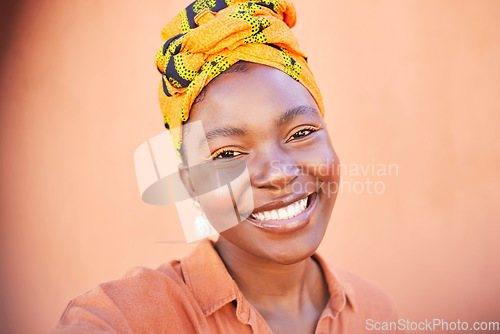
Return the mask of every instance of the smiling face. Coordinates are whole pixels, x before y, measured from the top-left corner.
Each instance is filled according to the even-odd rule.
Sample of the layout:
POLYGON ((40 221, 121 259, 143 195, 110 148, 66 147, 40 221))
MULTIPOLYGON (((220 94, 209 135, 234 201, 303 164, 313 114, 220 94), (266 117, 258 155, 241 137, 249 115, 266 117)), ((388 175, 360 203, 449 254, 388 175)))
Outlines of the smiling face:
POLYGON ((181 171, 194 197, 198 199, 207 217, 215 228, 219 228, 221 237, 248 254, 261 259, 283 264, 295 263, 312 255, 319 245, 325 233, 334 204, 339 181, 338 168, 339 163, 315 100, 304 86, 282 71, 264 65, 248 63, 243 70, 219 76, 206 87, 200 101, 193 106, 188 123, 202 121, 209 152, 200 148, 198 134, 187 131, 184 136, 184 156, 191 166, 213 159, 217 172, 208 176, 206 171, 198 171, 194 168, 181 171), (230 185, 234 201, 228 200, 227 191, 213 191, 208 195, 197 197, 211 180, 216 184, 217 174, 229 174, 235 170, 242 170, 242 166, 247 168, 246 181, 240 176, 230 185), (236 205, 240 213, 248 218, 233 226, 236 205))

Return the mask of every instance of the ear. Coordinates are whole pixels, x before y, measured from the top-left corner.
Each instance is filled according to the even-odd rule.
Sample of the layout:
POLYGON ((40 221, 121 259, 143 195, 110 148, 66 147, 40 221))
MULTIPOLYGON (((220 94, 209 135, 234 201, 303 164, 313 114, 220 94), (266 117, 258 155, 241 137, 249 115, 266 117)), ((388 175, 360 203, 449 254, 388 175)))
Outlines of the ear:
POLYGON ((178 166, 178 170, 180 178, 183 183, 189 194, 193 200, 197 200, 197 194, 195 190, 191 181, 189 168, 185 163, 181 162, 178 166))

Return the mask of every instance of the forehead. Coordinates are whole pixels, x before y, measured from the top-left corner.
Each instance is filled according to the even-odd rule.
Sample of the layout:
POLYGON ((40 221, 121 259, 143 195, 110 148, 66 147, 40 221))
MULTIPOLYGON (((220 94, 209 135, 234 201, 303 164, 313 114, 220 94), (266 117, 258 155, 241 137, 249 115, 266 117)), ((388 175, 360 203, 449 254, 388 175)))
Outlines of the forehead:
POLYGON ((189 121, 202 120, 206 127, 212 122, 243 122, 263 123, 267 121, 270 116, 278 117, 284 110, 301 105, 307 105, 319 111, 319 109, 314 99, 307 89, 301 84, 282 71, 268 66, 252 63, 244 63, 244 68, 237 63, 226 72, 216 78, 205 87, 202 98, 192 108, 189 121), (236 67, 237 71, 231 70, 236 67))
POLYGON ((221 146, 233 144, 236 139, 244 139, 250 142, 259 142, 272 137, 281 135, 280 132, 287 131, 281 128, 282 123, 289 127, 290 120, 299 115, 302 122, 313 121, 318 124, 323 121, 315 100, 306 88, 287 74, 277 69, 260 64, 246 63, 243 70, 234 71, 234 66, 227 71, 228 74, 222 74, 205 87, 203 94, 197 103, 192 107, 189 120, 183 127, 183 150, 187 159, 191 153, 197 156, 201 147, 206 147, 203 143, 211 142, 207 136, 226 138, 222 143, 219 139, 213 146, 221 146))

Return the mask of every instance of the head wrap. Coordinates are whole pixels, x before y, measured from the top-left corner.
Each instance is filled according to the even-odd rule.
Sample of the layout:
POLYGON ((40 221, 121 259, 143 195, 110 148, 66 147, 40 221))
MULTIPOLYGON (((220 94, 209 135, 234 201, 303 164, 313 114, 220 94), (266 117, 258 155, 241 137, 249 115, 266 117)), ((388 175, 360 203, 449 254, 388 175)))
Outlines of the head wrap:
POLYGON ((155 63, 162 76, 162 81, 159 88, 159 99, 165 125, 170 130, 174 145, 180 155, 182 140, 181 124, 188 120, 191 107, 197 96, 207 84, 221 73, 240 60, 267 65, 285 72, 305 86, 314 98, 322 114, 324 110, 322 98, 313 76, 307 64, 307 58, 300 49, 297 41, 290 29, 296 24, 296 10, 291 0, 263 0, 259 1, 227 0, 197 0, 182 11, 162 30, 162 37, 165 42, 156 55, 155 63))

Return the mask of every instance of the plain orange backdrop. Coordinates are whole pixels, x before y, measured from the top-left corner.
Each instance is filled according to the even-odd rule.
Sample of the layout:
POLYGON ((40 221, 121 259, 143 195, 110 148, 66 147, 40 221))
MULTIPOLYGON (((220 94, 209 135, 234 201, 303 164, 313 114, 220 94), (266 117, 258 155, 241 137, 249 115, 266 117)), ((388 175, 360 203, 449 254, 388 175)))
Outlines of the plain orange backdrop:
MULTIPOLYGON (((441 318, 450 321, 500 321, 500 126, 500 0, 295 0, 299 16, 295 31, 325 98, 327 123, 337 152, 343 164, 398 164, 397 176, 344 176, 344 182, 383 181, 386 190, 381 194, 344 192, 339 195, 330 226, 319 251, 331 262, 378 284, 396 299, 402 318, 413 320, 441 318)), ((161 44, 160 29, 189 2, 177 0, 146 1, 30 0, 21 2, 15 13, 4 13, 9 30, 2 47, 0 89, 1 183, 0 268, 0 333, 46 333, 55 326, 68 301, 100 282, 121 277, 130 266, 141 265, 155 268, 163 262, 186 255, 195 245, 182 243, 182 231, 172 207, 147 205, 141 201, 136 183, 133 156, 137 146, 164 130, 156 93, 160 77, 154 65, 154 57, 161 44)))

